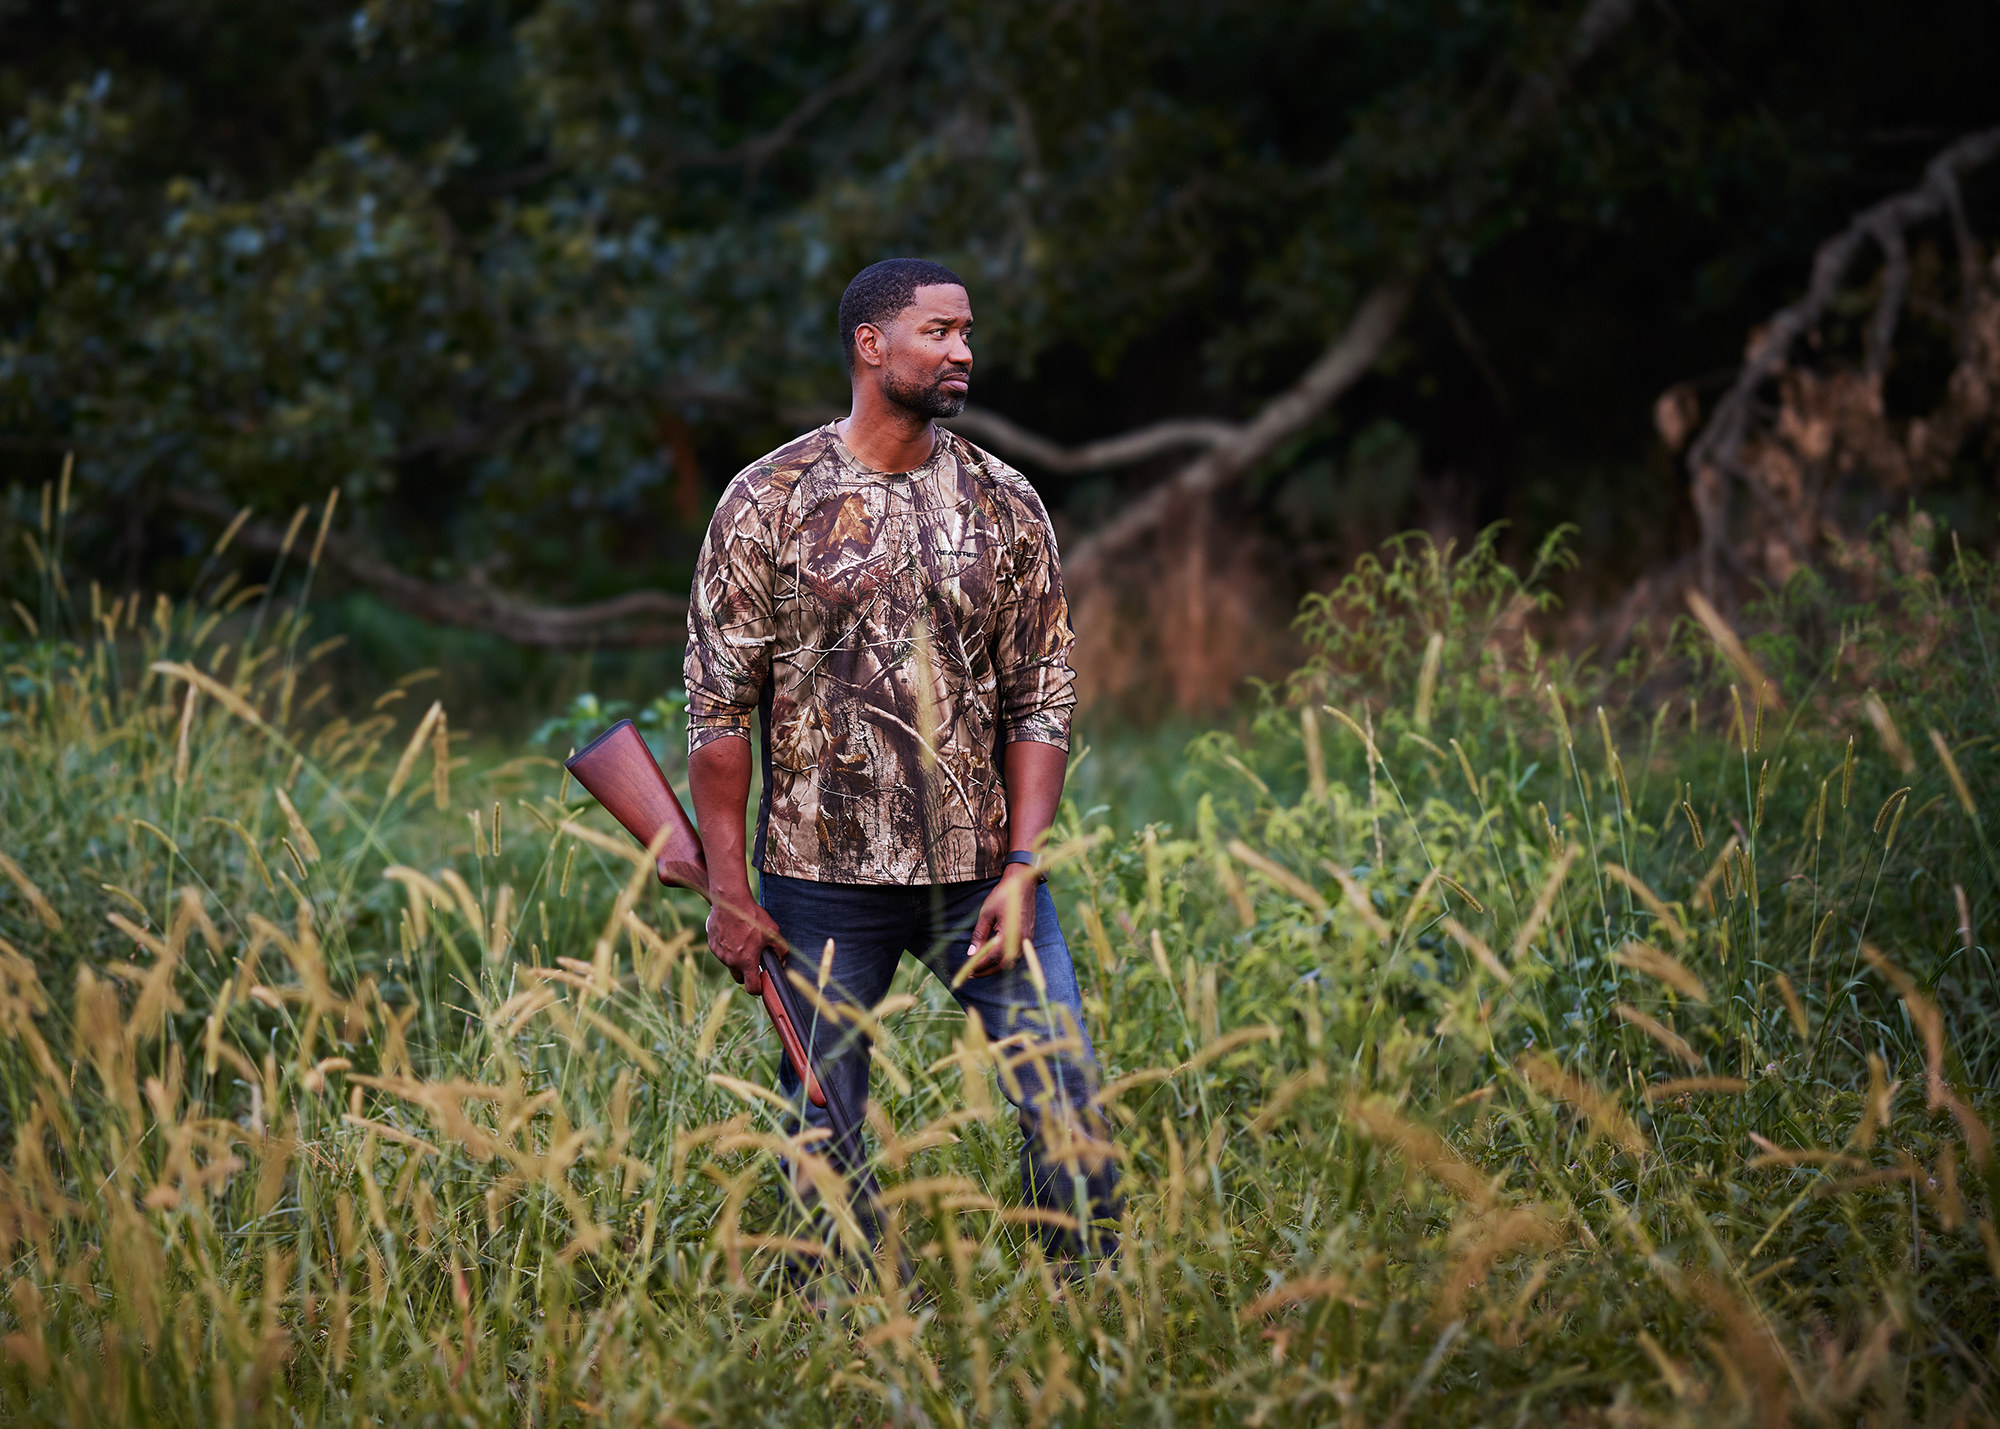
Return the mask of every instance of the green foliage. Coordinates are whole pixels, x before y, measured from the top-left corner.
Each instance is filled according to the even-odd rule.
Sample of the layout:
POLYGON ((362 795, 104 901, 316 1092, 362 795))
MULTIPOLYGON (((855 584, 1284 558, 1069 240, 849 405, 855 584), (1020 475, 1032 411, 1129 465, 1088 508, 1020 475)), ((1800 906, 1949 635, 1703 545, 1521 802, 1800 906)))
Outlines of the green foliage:
POLYGON ((676 754, 684 755, 686 694, 679 689, 652 700, 634 714, 629 701, 602 701, 593 692, 578 693, 564 712, 543 722, 529 738, 530 745, 553 749, 564 744, 570 751, 582 747, 621 718, 631 717, 658 758, 670 767, 676 754))
MULTIPOLYGON (((1308 651, 1307 663, 1291 677, 1294 688, 1344 695, 1420 683, 1426 659, 1438 669, 1464 670, 1475 676, 1494 663, 1473 658, 1479 652, 1497 656, 1504 643, 1518 646, 1518 664, 1528 679, 1547 675, 1541 650, 1526 626, 1528 617, 1552 609, 1556 600, 1544 583, 1549 574, 1575 565, 1568 543, 1573 531, 1561 527, 1545 537, 1525 576, 1500 557, 1501 527, 1485 528, 1461 556, 1450 542, 1440 549, 1425 533, 1409 533, 1385 544, 1384 556, 1365 553, 1329 592, 1308 595, 1294 624, 1308 651)), ((1474 705, 1461 711, 1466 723, 1488 723, 1495 711, 1474 705)))
POLYGON ((759 1088, 775 1052, 757 1010, 703 957, 693 896, 652 891, 651 872, 542 754, 479 768, 450 753, 452 735, 394 690, 363 720, 314 717, 315 655, 297 606, 206 584, 186 600, 63 620, 55 503, 32 539, 54 638, 9 646, 0 735, 1 1248, 8 1290, 0 1394, 9 1422, 769 1422, 1453 1422, 1786 1423, 1790 1417, 1991 1423, 1985 1360, 2000 1329, 1991 1094, 2000 1060, 2000 984, 1987 949, 2000 889, 1982 821, 2000 774, 1978 654, 2000 610, 1989 567, 1903 572, 1860 638, 1886 717, 1857 716, 1847 674, 1727 725, 1580 712, 1567 692, 1610 687, 1587 671, 1554 671, 1502 617, 1536 588, 1492 561, 1404 542, 1309 612, 1320 655, 1239 741, 1206 735, 1191 750, 1190 824, 1116 829, 1069 806, 1053 861, 1127 1177, 1123 1254, 1097 1267, 1045 1264, 1015 1205, 1012 1126, 993 1084, 1004 1062, 932 982, 900 984, 880 1027, 874 1145, 913 1285, 857 1265, 796 1286, 784 1254, 830 1236, 778 1165, 820 1166, 759 1088), (1416 709, 1430 635, 1445 636, 1426 723, 1416 709))
MULTIPOLYGON (((1483 511, 1518 509, 1530 538, 1583 512, 1516 492, 1507 449, 1551 453, 1536 469, 1623 483, 1586 525, 1594 557, 1622 524, 1658 552, 1657 516, 1678 491, 1641 419, 1662 385, 1725 360, 1863 189, 1910 176, 1939 136, 1986 120, 1988 8, 1938 0, 1918 25, 1863 5, 1809 21, 1772 7, 1646 8, 1559 94, 1546 86, 1584 7, 1498 3, 1219 5, 1203 0, 986 10, 911 2, 606 5, 586 0, 381 0, 358 8, 303 3, 251 12, 187 3, 9 11, 0 33, 0 441, 31 477, 78 451, 80 480, 95 493, 82 550, 90 570, 176 583, 179 546, 160 514, 160 489, 182 486, 283 514, 338 484, 365 542, 426 575, 509 569, 513 584, 581 597, 642 579, 678 582, 719 479, 845 396, 830 314, 847 276, 885 253, 919 251, 958 265, 978 292, 982 393, 1031 425, 1079 439, 1159 416, 1242 414, 1291 381, 1379 278, 1435 256, 1443 283, 1420 302, 1378 380, 1285 459, 1313 489, 1366 483, 1331 457, 1372 431, 1415 432, 1425 472, 1474 471, 1483 511), (1547 100, 1547 121, 1513 122, 1547 100)), ((1053 505, 1115 502, 1123 487, 1049 479, 1053 505)), ((1368 526, 1412 518, 1414 488, 1368 526)))

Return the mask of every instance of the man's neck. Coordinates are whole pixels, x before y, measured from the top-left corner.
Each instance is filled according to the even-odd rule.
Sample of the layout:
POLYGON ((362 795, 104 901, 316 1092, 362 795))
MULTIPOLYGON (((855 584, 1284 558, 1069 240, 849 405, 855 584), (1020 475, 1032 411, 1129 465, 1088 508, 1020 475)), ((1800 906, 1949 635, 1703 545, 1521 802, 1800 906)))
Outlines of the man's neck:
POLYGON ((887 400, 880 392, 868 387, 855 387, 850 414, 835 425, 837 434, 863 466, 892 475, 912 471, 929 460, 936 446, 935 423, 887 400))

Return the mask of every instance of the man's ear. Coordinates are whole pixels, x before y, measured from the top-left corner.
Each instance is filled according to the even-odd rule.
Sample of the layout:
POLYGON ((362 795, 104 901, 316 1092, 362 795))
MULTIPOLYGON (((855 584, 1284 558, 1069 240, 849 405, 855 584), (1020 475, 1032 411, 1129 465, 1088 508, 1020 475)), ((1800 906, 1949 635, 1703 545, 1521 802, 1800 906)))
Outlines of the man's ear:
POLYGON ((858 365, 877 367, 884 365, 886 358, 886 339, 881 329, 873 323, 857 324, 853 335, 856 360, 858 365))

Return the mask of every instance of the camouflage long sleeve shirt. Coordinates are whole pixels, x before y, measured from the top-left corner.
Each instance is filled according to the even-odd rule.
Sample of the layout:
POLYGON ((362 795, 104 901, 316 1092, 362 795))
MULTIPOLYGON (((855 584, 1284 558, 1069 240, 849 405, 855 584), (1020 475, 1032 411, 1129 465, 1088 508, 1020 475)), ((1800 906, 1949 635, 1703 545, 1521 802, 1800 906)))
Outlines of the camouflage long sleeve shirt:
POLYGON ((699 557, 691 598, 685 663, 690 752, 722 737, 748 737, 755 717, 763 735, 763 787, 754 860, 764 872, 825 882, 875 884, 948 883, 997 876, 1007 851, 1008 817, 999 754, 1006 743, 1030 739, 1066 748, 1075 698, 1069 656, 1074 641, 1051 526, 1039 497, 1018 471, 942 428, 929 462, 909 473, 886 474, 864 467, 828 425, 805 435, 745 468, 724 491, 699 557))

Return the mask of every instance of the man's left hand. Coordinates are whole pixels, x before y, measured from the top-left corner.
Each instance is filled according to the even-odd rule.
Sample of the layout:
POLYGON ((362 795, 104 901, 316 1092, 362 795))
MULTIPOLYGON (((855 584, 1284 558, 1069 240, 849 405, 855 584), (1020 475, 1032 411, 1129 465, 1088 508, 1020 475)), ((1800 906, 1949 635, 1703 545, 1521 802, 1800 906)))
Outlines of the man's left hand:
POLYGON ((1036 919, 1036 895, 1040 877, 1031 866, 1013 863, 1006 868, 996 886, 986 895, 974 927, 969 952, 975 963, 968 976, 985 977, 1012 968, 1020 959, 1023 940, 1032 937, 1036 919))

